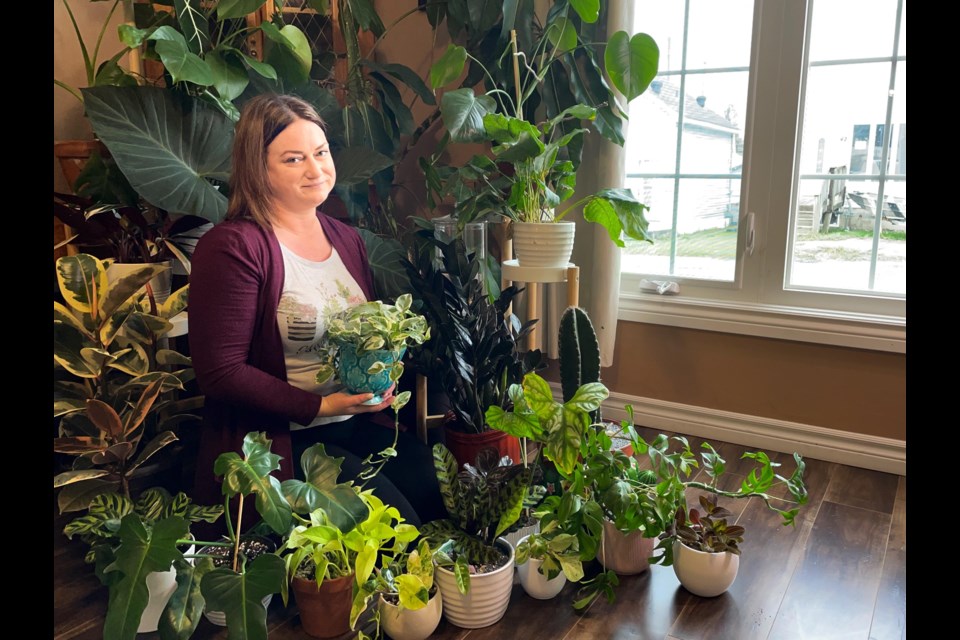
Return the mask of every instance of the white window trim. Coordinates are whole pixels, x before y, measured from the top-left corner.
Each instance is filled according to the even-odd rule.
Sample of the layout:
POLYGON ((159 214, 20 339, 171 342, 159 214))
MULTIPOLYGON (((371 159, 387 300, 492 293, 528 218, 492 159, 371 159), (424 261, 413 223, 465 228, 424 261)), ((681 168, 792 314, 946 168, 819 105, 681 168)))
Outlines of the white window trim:
POLYGON ((804 33, 783 25, 808 24, 812 3, 785 0, 756 0, 755 12, 762 24, 754 39, 751 55, 755 72, 751 78, 748 102, 757 101, 756 85, 777 86, 777 109, 760 112, 748 107, 745 146, 738 255, 745 256, 747 228, 752 227, 756 236, 750 260, 738 260, 734 282, 714 282, 670 277, 680 285, 681 295, 673 296, 640 292, 637 285, 643 274, 622 273, 621 278, 618 319, 696 329, 900 353, 906 353, 906 305, 905 296, 868 296, 860 294, 820 293, 784 289, 780 279, 783 269, 763 269, 765 263, 783 265, 786 259, 786 244, 791 216, 764 214, 768 211, 791 211, 794 201, 794 163, 799 152, 798 131, 801 77, 805 72, 801 53, 804 33), (843 311, 834 310, 835 302, 842 302, 843 311), (751 163, 751 157, 768 159, 751 163))

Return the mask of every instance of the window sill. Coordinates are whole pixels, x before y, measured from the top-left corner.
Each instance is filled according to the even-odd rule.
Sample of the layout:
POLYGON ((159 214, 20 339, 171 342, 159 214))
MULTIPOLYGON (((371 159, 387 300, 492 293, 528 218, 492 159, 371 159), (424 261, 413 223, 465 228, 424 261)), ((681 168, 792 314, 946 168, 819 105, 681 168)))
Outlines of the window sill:
POLYGON ((619 320, 813 343, 906 354, 906 319, 886 316, 833 312, 815 309, 755 304, 733 303, 708 300, 660 296, 653 294, 620 294, 619 320))

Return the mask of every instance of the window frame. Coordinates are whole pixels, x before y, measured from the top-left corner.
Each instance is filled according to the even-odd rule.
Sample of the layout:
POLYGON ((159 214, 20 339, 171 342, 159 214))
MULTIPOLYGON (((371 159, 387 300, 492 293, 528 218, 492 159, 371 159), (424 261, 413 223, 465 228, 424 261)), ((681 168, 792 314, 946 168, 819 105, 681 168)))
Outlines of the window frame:
MULTIPOLYGON (((782 286, 788 267, 788 242, 793 243, 793 218, 799 185, 800 142, 809 44, 805 31, 812 22, 813 0, 755 0, 746 114, 744 125, 744 148, 736 267, 733 281, 712 281, 621 272, 619 319, 699 329, 905 353, 906 296, 894 294, 806 290, 782 286), (659 295, 640 291, 639 284, 644 278, 678 282, 680 295, 659 295)), ((897 19, 897 28, 905 11, 905 0, 897 19)), ((905 63, 905 54, 899 51, 898 64, 905 63)), ((899 122, 892 122, 892 134, 899 130, 899 122)))

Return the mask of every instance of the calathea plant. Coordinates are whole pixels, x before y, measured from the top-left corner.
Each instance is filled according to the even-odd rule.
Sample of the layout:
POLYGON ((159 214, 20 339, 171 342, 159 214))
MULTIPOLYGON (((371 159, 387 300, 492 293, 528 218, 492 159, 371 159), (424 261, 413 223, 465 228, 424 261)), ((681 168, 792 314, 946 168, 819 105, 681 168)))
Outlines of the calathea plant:
POLYGON ((441 442, 433 447, 434 464, 444 505, 448 513, 448 518, 425 523, 421 528, 421 533, 436 550, 437 565, 449 568, 454 572, 459 590, 465 594, 469 590, 471 566, 489 571, 503 563, 504 555, 494 543, 501 534, 509 532, 517 522, 528 494, 543 495, 544 488, 534 489, 534 468, 514 463, 507 457, 500 458, 495 448, 487 447, 478 452, 474 464, 465 464, 459 473, 456 459, 441 442))

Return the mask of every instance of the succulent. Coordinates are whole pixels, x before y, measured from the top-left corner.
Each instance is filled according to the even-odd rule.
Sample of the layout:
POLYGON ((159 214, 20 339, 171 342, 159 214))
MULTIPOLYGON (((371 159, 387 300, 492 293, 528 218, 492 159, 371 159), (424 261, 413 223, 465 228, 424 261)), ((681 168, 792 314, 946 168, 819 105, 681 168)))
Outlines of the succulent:
POLYGON ((702 552, 713 553, 727 552, 740 555, 739 543, 743 543, 744 527, 737 525, 728 525, 727 519, 733 515, 730 511, 723 507, 718 506, 716 497, 700 495, 699 502, 704 511, 703 515, 695 508, 691 508, 687 515, 682 508, 678 509, 676 516, 676 533, 679 540, 688 547, 702 552))

